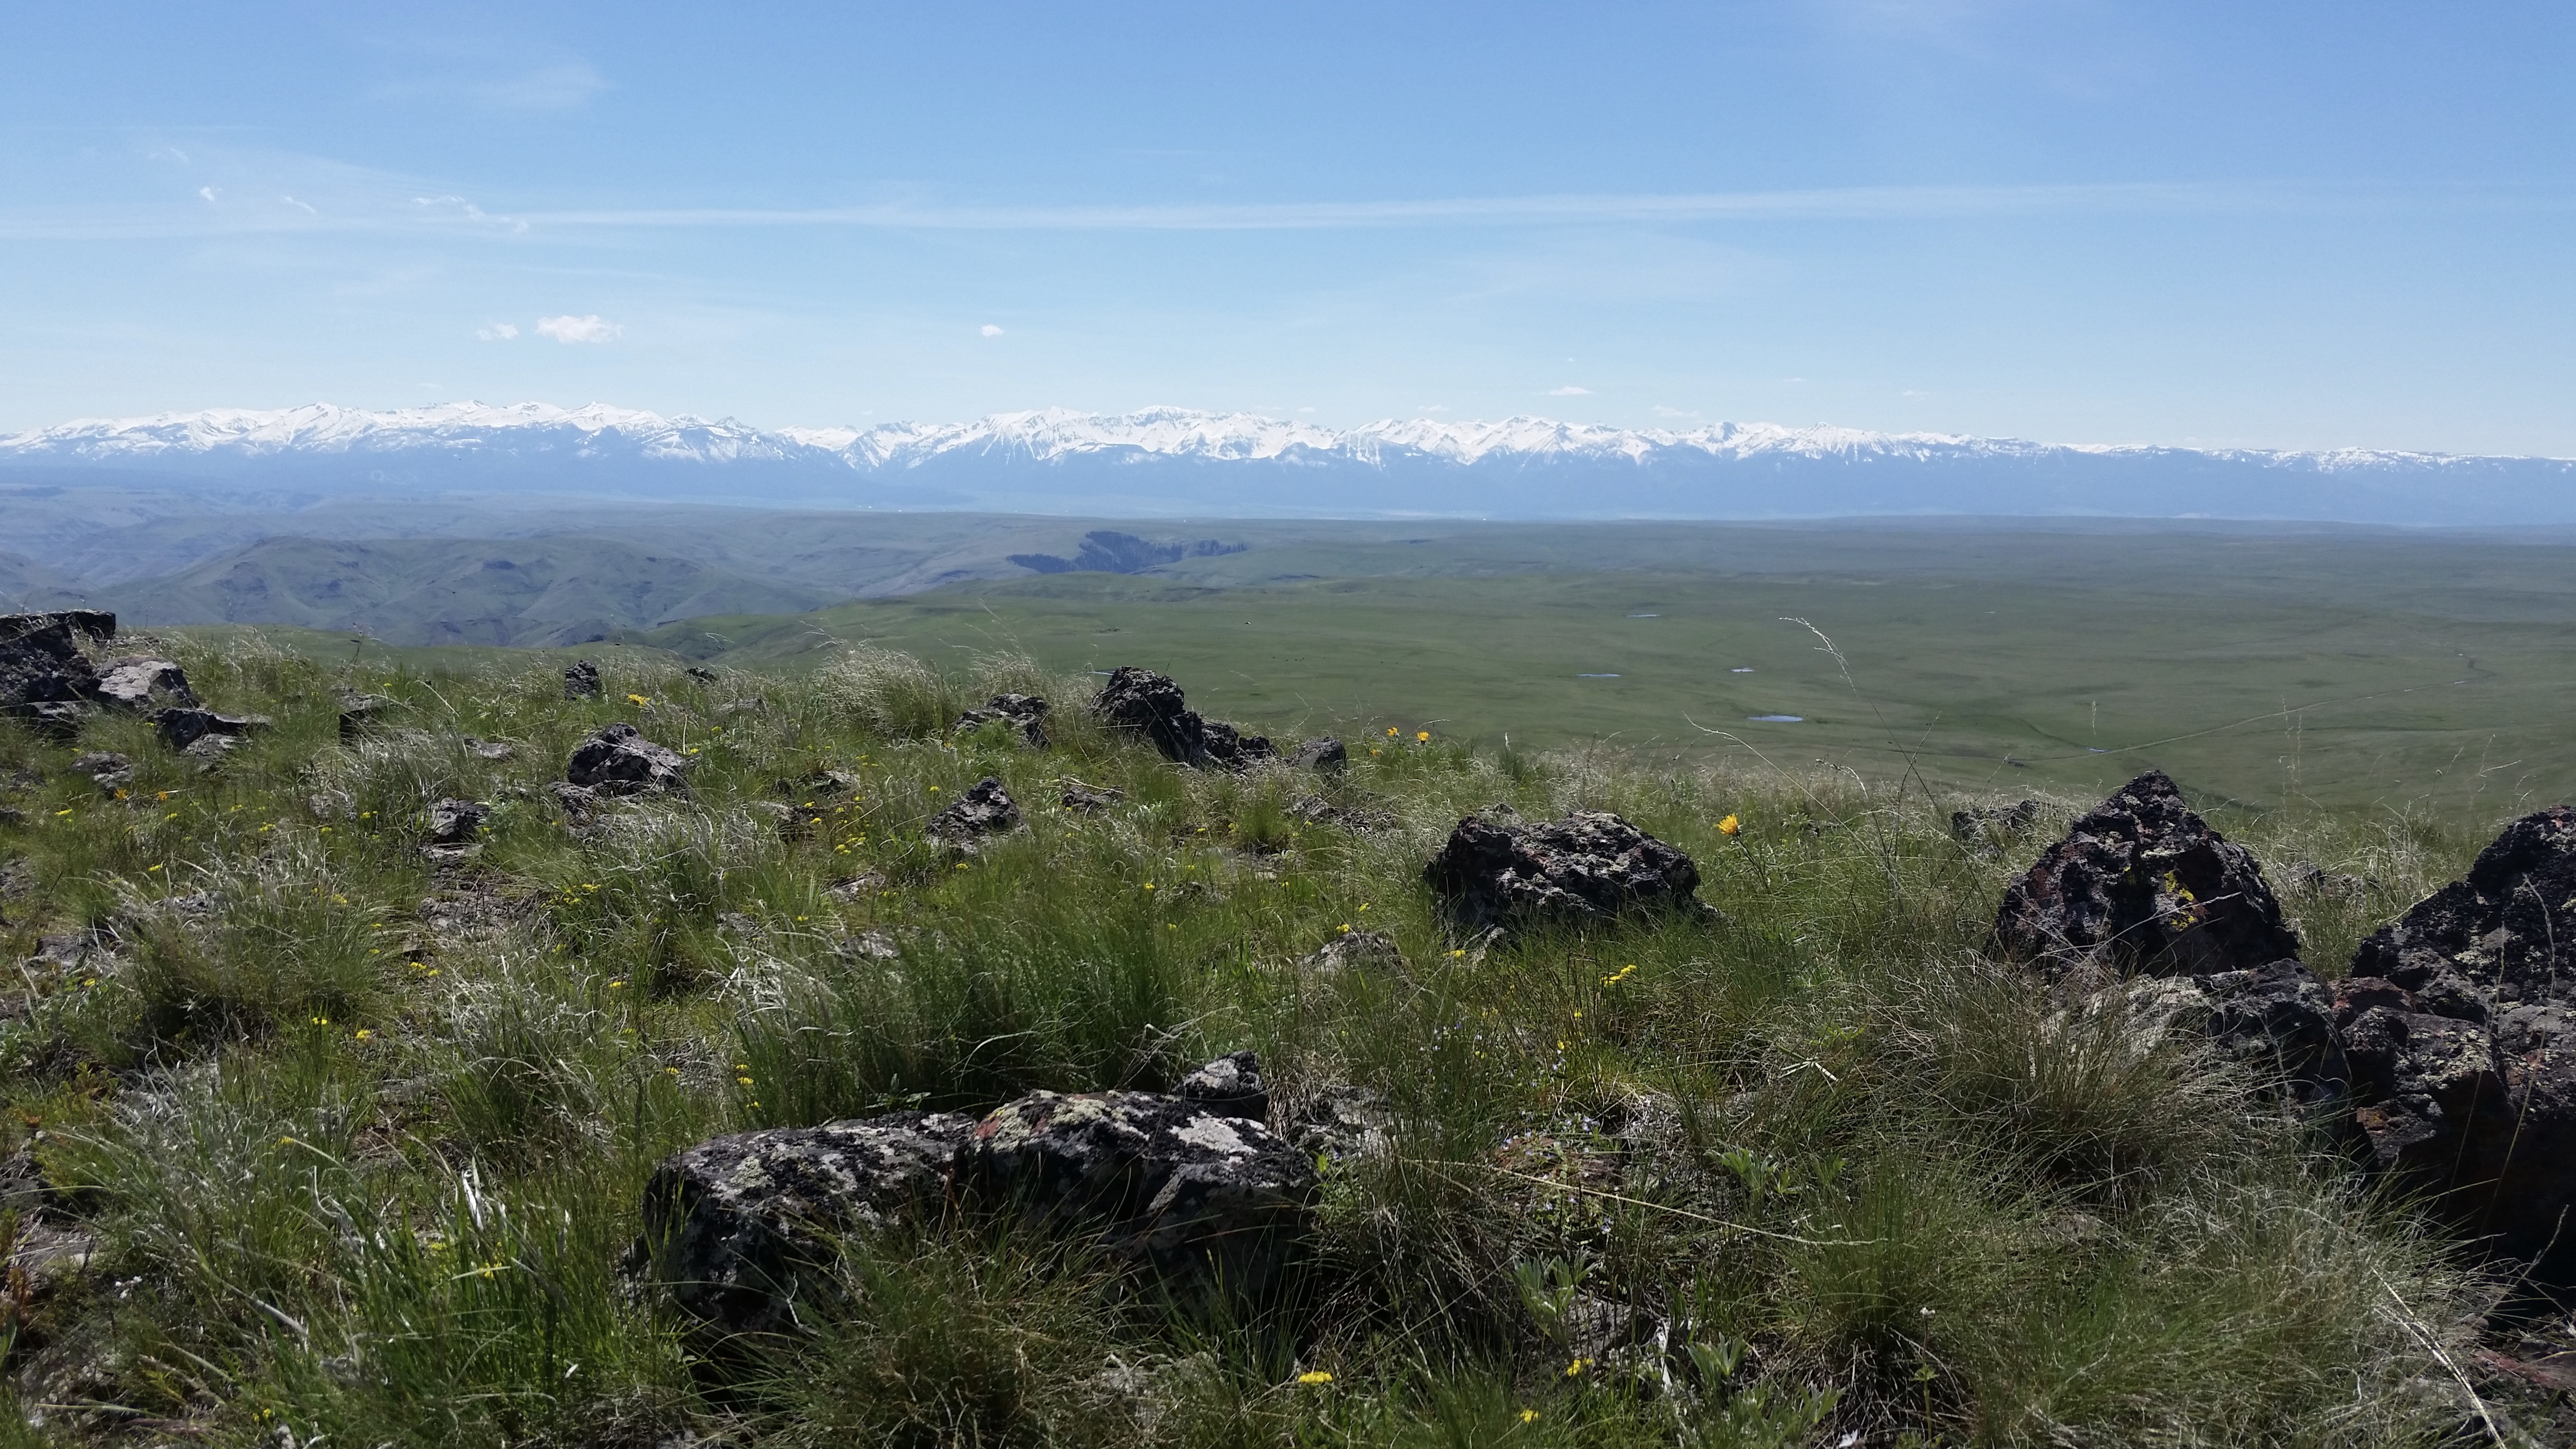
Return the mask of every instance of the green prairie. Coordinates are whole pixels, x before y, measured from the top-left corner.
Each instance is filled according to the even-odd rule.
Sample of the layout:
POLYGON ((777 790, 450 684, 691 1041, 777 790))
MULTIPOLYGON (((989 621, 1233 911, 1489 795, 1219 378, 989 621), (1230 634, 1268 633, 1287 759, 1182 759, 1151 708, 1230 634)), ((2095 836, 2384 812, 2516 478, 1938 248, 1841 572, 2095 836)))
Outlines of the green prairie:
POLYGON ((1084 573, 961 585, 797 615, 708 617, 621 639, 709 661, 793 670, 865 641, 946 660, 1008 650, 1062 671, 1143 664, 1175 675, 1202 711, 1285 733, 1399 729, 1533 748, 1601 742, 1634 752, 1803 769, 1821 760, 1881 779, 1911 773, 1942 790, 2100 790, 2156 764, 2199 793, 2266 808, 2423 807, 2489 812, 2576 793, 2576 758, 2560 746, 2576 687, 2568 650, 2576 614, 2576 548, 2376 531, 1704 527, 1456 528, 1415 538, 1291 542, 1132 576, 1084 573))

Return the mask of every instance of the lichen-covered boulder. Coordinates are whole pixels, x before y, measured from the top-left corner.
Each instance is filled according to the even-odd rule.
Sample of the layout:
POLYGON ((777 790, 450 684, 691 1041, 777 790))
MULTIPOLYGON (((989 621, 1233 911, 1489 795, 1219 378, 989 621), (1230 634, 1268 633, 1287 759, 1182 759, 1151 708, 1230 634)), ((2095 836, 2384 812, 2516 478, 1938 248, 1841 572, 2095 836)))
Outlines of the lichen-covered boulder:
POLYGON ((2177 787, 2159 771, 2142 774, 2075 822, 2003 896, 1994 933, 1997 948, 2009 958, 2042 962, 2055 971, 2079 964, 2165 975, 2206 975, 2253 968, 2299 955, 2299 943, 2251 852, 2227 840, 2187 807, 2177 787))
POLYGON ((810 1127, 733 1134, 690 1147, 659 1164, 644 1192, 644 1248, 654 1276, 693 1319, 724 1334, 782 1333, 798 1328, 798 1304, 824 1290, 834 1235, 889 1227, 938 1213, 951 1201, 956 1167, 976 1123, 970 1116, 908 1112, 810 1127))
POLYGON ((1239 771, 1260 763, 1278 758, 1278 751, 1267 737, 1243 732, 1231 724, 1219 721, 1203 721, 1202 734, 1208 762, 1217 768, 1239 771))
POLYGON ((129 656, 104 660, 98 667, 99 675, 94 694, 100 704, 134 713, 143 713, 169 705, 193 705, 197 703, 183 670, 174 662, 164 659, 129 656))
POLYGON ((567 764, 567 782, 608 796, 653 792, 685 793, 687 788, 683 773, 693 762, 677 752, 643 737, 633 725, 619 721, 602 727, 575 749, 567 764))
POLYGON ((603 679, 596 665, 586 659, 578 661, 563 671, 563 696, 567 700, 601 697, 604 691, 603 679))
POLYGON ((1532 824, 1486 816, 1467 816, 1423 873, 1453 924, 1465 930, 1585 926, 1633 914, 1707 910, 1695 897, 1699 876, 1690 856, 1610 813, 1578 811, 1557 821, 1532 824))
POLYGON ((982 1191, 1049 1225, 1098 1233, 1112 1259, 1143 1269, 1166 1282, 1210 1282, 1237 1294, 1260 1295, 1276 1281, 1292 1251, 1309 1235, 1319 1182, 1312 1159, 1246 1116, 1220 1114, 1186 1098, 1134 1091, 1070 1095, 1039 1091, 996 1110, 975 1127, 969 1171, 982 1191))

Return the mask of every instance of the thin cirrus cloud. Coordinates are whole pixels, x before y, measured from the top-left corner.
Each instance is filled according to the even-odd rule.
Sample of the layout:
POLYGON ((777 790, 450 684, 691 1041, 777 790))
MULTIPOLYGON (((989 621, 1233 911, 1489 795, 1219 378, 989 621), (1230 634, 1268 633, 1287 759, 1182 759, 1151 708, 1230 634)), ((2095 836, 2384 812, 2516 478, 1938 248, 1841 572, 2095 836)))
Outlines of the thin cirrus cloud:
POLYGON ((1567 385, 1551 389, 1548 395, 1559 397, 1585 396, 1590 394, 1590 389, 1574 385, 1567 385))
POLYGON ((590 63, 576 59, 499 77, 446 75, 399 80, 374 87, 369 94, 378 101, 460 100, 485 109, 515 111, 567 111, 586 107, 592 99, 612 86, 590 63))
POLYGON ((997 325, 985 324, 979 330, 982 337, 989 338, 998 337, 1004 335, 1004 329, 997 325))
POLYGON ((475 335, 478 340, 489 342, 496 341, 506 341, 514 339, 519 335, 519 329, 515 324, 507 322, 496 322, 484 327, 476 328, 475 335))
POLYGON ((1712 193, 1558 195, 1225 205, 943 206, 906 203, 785 209, 706 208, 554 210, 494 215, 457 196, 430 194, 418 179, 294 155, 258 157, 262 171, 329 183, 333 204, 326 209, 240 213, 231 208, 155 209, 124 204, 0 210, 0 240, 58 240, 200 235, 256 230, 394 231, 457 228, 505 233, 711 228, 806 227, 939 231, 1225 231, 1576 226, 1609 222, 1846 221, 2136 214, 2359 214, 2391 211, 2576 211, 2576 192, 2554 187, 2414 187, 2129 183, 2008 186, 1897 186, 1712 193))
POLYGON ((563 344, 603 344, 616 340, 622 333, 622 327, 595 314, 586 316, 565 315, 542 318, 536 324, 537 333, 563 344))

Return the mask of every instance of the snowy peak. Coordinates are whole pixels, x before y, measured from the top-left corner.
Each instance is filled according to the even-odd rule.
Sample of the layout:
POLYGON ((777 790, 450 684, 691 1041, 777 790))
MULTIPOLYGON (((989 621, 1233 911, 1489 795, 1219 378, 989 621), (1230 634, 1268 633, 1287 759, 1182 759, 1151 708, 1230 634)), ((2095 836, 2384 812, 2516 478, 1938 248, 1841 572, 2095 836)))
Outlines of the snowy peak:
MULTIPOLYGON (((916 468, 941 458, 1047 463, 1111 454, 1218 462, 1284 460, 1381 466, 1403 459, 1471 466, 1491 462, 1657 462, 1681 453, 1731 460, 2031 459, 2156 453, 2195 454, 2195 450, 2115 445, 2059 445, 1934 433, 1883 433, 1836 427, 1721 422, 1684 431, 1625 429, 1520 415, 1493 422, 1385 419, 1342 431, 1250 413, 1212 413, 1167 406, 1105 416, 1059 408, 994 414, 969 422, 759 430, 734 420, 671 416, 595 403, 572 409, 536 402, 502 405, 460 402, 371 412, 323 403, 272 411, 222 409, 130 419, 85 419, 0 439, 0 462, 172 462, 293 456, 424 454, 542 456, 706 463, 761 462, 835 466, 862 471, 916 468)), ((2344 450, 2306 454, 2227 450, 2196 456, 2299 464, 2326 471, 2440 464, 2441 455, 2344 450)))

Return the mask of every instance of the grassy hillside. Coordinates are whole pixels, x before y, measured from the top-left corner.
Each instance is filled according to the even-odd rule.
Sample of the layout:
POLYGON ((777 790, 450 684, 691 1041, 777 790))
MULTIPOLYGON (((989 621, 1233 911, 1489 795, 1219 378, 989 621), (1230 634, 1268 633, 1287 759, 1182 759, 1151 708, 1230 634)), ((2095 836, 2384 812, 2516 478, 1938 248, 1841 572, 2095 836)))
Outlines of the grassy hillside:
MULTIPOLYGON (((2433 1444, 2458 1430, 2483 1287, 2292 1123, 2187 1048, 2056 1009, 2033 983, 1977 955, 2013 859, 1965 851, 1942 827, 1953 797, 1743 756, 1673 762, 1479 748, 1440 727, 1359 741, 1349 778, 1187 773, 1085 719, 1087 680, 990 655, 929 666, 869 651, 793 680, 612 663, 605 699, 566 703, 551 667, 422 674, 324 663, 235 641, 180 652, 203 693, 278 724, 208 769, 112 719, 81 743, 132 755, 136 774, 112 793, 71 772, 72 747, 0 730, 6 945, 27 967, 0 1029, 0 1148, 25 1146, 57 1191, 44 1222, 97 1241, 90 1264, 12 1280, 5 1344, 17 1441, 272 1444, 2433 1444), (1319 1238, 1283 1296, 1238 1319, 1119 1291, 1098 1263, 996 1225, 849 1240, 844 1306, 754 1353, 711 1353, 618 1272, 652 1165, 709 1134, 922 1105, 980 1108, 1027 1088, 1153 1087, 1234 1048, 1257 1048, 1283 1097, 1355 1084, 1391 1105, 1385 1146, 1328 1172, 1319 1238), (1419 870, 1461 813, 1504 800, 1530 816, 1612 808, 1697 856, 1713 916, 1493 947, 1443 932, 1419 870), (617 803, 584 825, 547 793, 584 731, 623 718, 696 761, 690 796, 617 803), (926 818, 988 773, 1025 803, 1031 828, 962 863, 922 837, 926 818), (958 707, 1006 687, 1058 700, 1053 750, 944 730, 958 707), (420 850, 424 807, 449 795, 496 806, 476 851, 440 862, 420 850), (1577 1334, 1601 1312, 1667 1321, 1676 1379, 1577 1334), (1333 972, 1300 962, 1350 927, 1388 932, 1404 961, 1333 972), (344 744, 335 725, 345 687, 396 700, 376 734, 344 744), (1124 792, 1097 816, 1058 807, 1067 777, 1124 792), (1380 826, 1313 823, 1288 807, 1312 791, 1380 826)), ((2458 869, 2495 822, 2490 803, 2404 819, 2379 811, 2215 815, 2270 862, 2308 861, 2369 878, 2361 898, 2292 897, 2310 961, 2331 975, 2364 931, 2458 869)))
POLYGON ((1587 569, 1583 549, 1543 536, 1333 550, 1341 575, 1304 579, 1250 577, 1252 570, 1327 566, 1292 549, 1191 562, 1197 581, 1070 575, 847 604, 796 618, 703 618, 626 638, 704 658, 767 667, 810 665, 864 640, 944 659, 1021 649, 1054 669, 1102 670, 1134 662, 1173 672, 1216 712, 1284 730, 1366 720, 1541 747, 1596 741, 1693 760, 1849 765, 1879 779, 1912 772, 1954 788, 2101 791, 2154 763, 2203 792, 2267 806, 2479 809, 2576 796, 2576 765, 2556 745, 2575 697, 2565 644, 2576 607, 2569 551, 2343 539, 1952 535, 1860 531, 1831 538, 1785 532, 1767 554, 1728 570, 1587 569))

